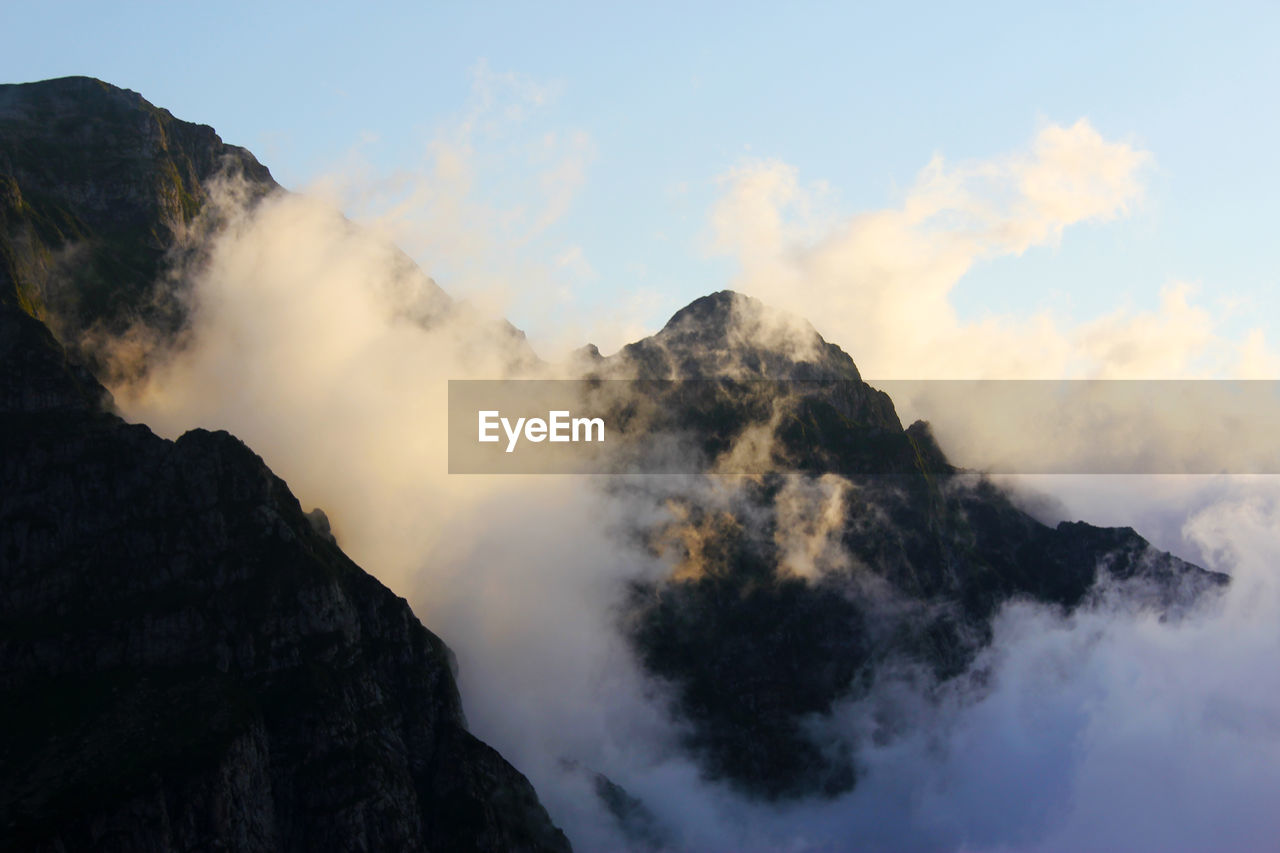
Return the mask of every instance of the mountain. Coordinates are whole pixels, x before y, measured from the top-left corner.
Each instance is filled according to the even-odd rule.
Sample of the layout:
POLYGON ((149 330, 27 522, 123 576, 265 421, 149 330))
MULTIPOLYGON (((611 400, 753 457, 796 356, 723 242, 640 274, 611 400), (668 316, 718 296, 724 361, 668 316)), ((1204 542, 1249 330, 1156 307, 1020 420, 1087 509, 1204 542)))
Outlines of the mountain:
POLYGON ((195 430, 170 443, 109 413, 110 399, 76 349, 77 336, 92 326, 118 331, 139 320, 176 333, 184 319, 155 298, 164 264, 200 210, 214 174, 237 173, 265 192, 275 191, 269 175, 246 151, 223 145, 211 129, 178 121, 131 93, 83 77, 0 89, 0 249, 0 762, 0 850, 568 850, 525 777, 466 730, 448 648, 416 620, 408 605, 343 555, 317 514, 306 515, 285 484, 233 435, 195 430), (65 348, 37 318, 47 318, 73 345, 65 348))
MULTIPOLYGON (((587 364, 590 378, 640 379, 651 415, 639 431, 692 435, 708 470, 747 474, 721 483, 716 502, 697 489, 657 488, 652 500, 669 520, 635 530, 633 534, 675 565, 669 578, 633 584, 621 623, 646 671, 672 689, 671 713, 687 727, 686 746, 700 759, 705 773, 750 796, 777 799, 840 794, 856 785, 858 745, 814 725, 840 705, 868 697, 876 682, 908 672, 940 683, 963 677, 982 680, 971 665, 992 636, 992 620, 1003 603, 1019 598, 1070 610, 1107 593, 1173 617, 1228 580, 1156 549, 1130 528, 1099 528, 1080 521, 1047 526, 1026 513, 989 480, 952 467, 924 421, 903 428, 888 396, 863 382, 851 358, 801 320, 771 310, 750 297, 726 291, 697 300, 677 313, 659 333, 587 364)), ((900 721, 867 721, 878 737, 891 737, 900 721)))
POLYGON ((924 422, 903 430, 889 395, 864 383, 852 358, 839 347, 823 340, 808 322, 773 309, 748 296, 725 290, 699 298, 676 313, 656 335, 625 346, 614 356, 588 358, 578 363, 586 378, 629 382, 636 391, 625 399, 626 417, 615 414, 609 422, 623 424, 632 437, 685 434, 697 437, 697 451, 712 460, 739 443, 746 431, 768 425, 769 444, 748 455, 738 453, 725 473, 761 473, 778 469, 799 470, 811 473, 895 473, 915 470, 919 464, 932 473, 953 472, 924 422))
POLYGON ((0 85, 0 226, 5 236, 0 266, 9 283, 0 299, 15 300, 30 314, 58 324, 59 337, 75 343, 94 324, 117 335, 139 320, 171 333, 184 321, 181 294, 167 291, 163 274, 166 256, 176 248, 209 199, 209 183, 218 176, 242 180, 255 197, 280 190, 268 171, 245 149, 224 144, 211 127, 181 121, 134 93, 89 78, 73 77, 30 84, 0 85))
MULTIPOLYGON (((251 215, 255 205, 285 192, 249 151, 224 143, 211 127, 182 121, 134 93, 88 77, 69 77, 36 83, 0 85, 0 234, 0 272, 11 285, 2 296, 51 327, 61 342, 100 376, 119 378, 147 370, 149 359, 180 342, 191 314, 190 267, 199 268, 199 256, 230 215, 251 215), (149 342, 138 363, 122 362, 108 351, 110 343, 127 335, 149 342)), ((501 351, 512 368, 524 369, 538 363, 522 332, 505 321, 493 321, 450 297, 405 254, 389 246, 394 256, 393 287, 404 299, 405 318, 427 329, 446 320, 467 331, 471 346, 501 351)))
MULTIPOLYGON (((121 369, 101 346, 144 329, 155 343, 136 370, 181 344, 191 321, 190 271, 228 215, 247 215, 284 193, 251 155, 123 90, 84 77, 0 88, 0 468, 0 636, 4 785, 0 798, 0 847, 70 850, 85 846, 278 849, 561 849, 568 846, 521 775, 465 731, 447 650, 398 599, 340 553, 321 514, 305 515, 284 484, 232 435, 194 431, 171 443, 116 418, 100 382, 121 369), (222 212, 217 199, 232 184, 243 208, 222 212)), ((1154 548, 1132 529, 1038 522, 993 483, 953 466, 923 421, 903 427, 890 397, 863 380, 851 356, 799 319, 727 290, 693 301, 656 333, 606 358, 589 346, 576 357, 581 375, 610 382, 628 419, 627 441, 672 434, 698 463, 684 478, 601 478, 593 483, 641 504, 627 537, 671 566, 668 577, 631 582, 618 605, 619 628, 662 697, 705 775, 752 799, 777 800, 838 795, 858 784, 860 738, 893 739, 912 722, 859 704, 887 679, 984 689, 978 662, 1003 604, 1024 599, 1069 611, 1108 596, 1174 618, 1228 580, 1154 548), (854 727, 827 725, 836 711, 863 714, 854 727)), ((592 781, 602 805, 641 846, 660 846, 666 833, 620 778, 592 781)), ((396 282, 421 295, 407 314, 425 331, 468 314, 402 255, 396 282)), ((469 348, 500 348, 515 369, 537 361, 513 326, 476 319, 459 337, 469 348)))

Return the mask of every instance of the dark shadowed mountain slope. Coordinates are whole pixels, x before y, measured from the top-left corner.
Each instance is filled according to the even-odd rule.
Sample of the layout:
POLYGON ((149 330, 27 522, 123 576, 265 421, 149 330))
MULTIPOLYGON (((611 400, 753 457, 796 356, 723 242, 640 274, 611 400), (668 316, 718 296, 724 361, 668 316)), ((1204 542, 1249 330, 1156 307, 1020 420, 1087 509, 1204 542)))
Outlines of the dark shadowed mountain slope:
POLYGON ((170 443, 103 410, 110 398, 81 360, 62 347, 37 317, 59 317, 64 336, 96 323, 115 330, 137 321, 182 324, 179 315, 150 315, 157 274, 202 202, 202 182, 228 164, 269 191, 271 178, 245 151, 223 146, 210 129, 178 122, 133 94, 85 78, 0 88, 0 497, 0 850, 568 850, 525 777, 466 730, 447 647, 415 619, 408 605, 347 559, 257 456, 229 434, 194 431, 170 443))
POLYGON ((330 538, 315 530, 286 486, 246 447, 228 433, 190 432, 174 443, 98 410, 104 391, 68 359, 45 328, 10 304, 0 307, 0 724, 0 848, 18 850, 567 850, 526 778, 466 731, 447 647, 416 621, 408 605, 347 559, 330 538))

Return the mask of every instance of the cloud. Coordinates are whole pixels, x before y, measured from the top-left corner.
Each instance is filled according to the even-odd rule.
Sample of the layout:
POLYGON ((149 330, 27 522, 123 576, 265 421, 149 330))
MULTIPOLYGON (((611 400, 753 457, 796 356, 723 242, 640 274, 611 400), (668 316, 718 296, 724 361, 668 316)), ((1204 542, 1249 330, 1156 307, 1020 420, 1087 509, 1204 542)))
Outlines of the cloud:
MULTIPOLYGON (((628 580, 666 577, 676 566, 621 534, 672 520, 652 493, 664 489, 712 508, 732 504, 732 488, 665 481, 639 496, 566 477, 452 477, 446 473, 446 379, 504 376, 513 358, 482 311, 449 311, 427 277, 408 269, 389 236, 439 223, 431 237, 461 270, 512 222, 538 223, 515 207, 470 206, 483 162, 466 143, 487 122, 521 117, 484 99, 459 134, 436 151, 423 193, 430 216, 417 220, 411 203, 373 229, 356 229, 323 200, 282 194, 244 211, 231 186, 224 190, 225 228, 210 235, 189 274, 194 296, 191 337, 140 383, 113 388, 127 415, 171 437, 193 426, 229 428, 265 457, 307 506, 323 506, 345 551, 413 604, 416 612, 456 650, 467 713, 473 728, 525 771, 580 850, 620 850, 626 843, 581 774, 565 770, 565 757, 611 777, 641 799, 680 850, 1249 848, 1280 834, 1266 795, 1280 787, 1280 686, 1273 661, 1280 615, 1275 569, 1280 497, 1270 479, 1221 481, 1213 489, 1137 486, 1128 496, 1092 480, 1046 512, 1078 513, 1120 524, 1138 513, 1171 546, 1236 575, 1218 608, 1179 622, 1163 622, 1105 601, 1071 618, 1020 603, 1005 610, 978 678, 941 686, 913 671, 885 673, 868 698, 812 723, 864 740, 860 785, 841 799, 764 807, 707 780, 679 746, 681 727, 667 716, 664 688, 644 677, 616 630, 614 609, 628 580), (896 723, 897 737, 875 737, 882 719, 896 723)), ((897 208, 843 220, 829 213, 823 187, 800 187, 794 170, 779 163, 747 165, 730 176, 715 225, 765 299, 837 328, 864 370, 899 363, 912 379, 946 367, 960 373, 1104 368, 1189 370, 1196 363, 1160 341, 1183 334, 1216 347, 1212 325, 1187 290, 1174 290, 1154 313, 1119 312, 1076 328, 1046 315, 963 324, 947 302, 952 288, 976 260, 1057 240, 1068 225, 1120 216, 1141 197, 1136 181, 1147 156, 1079 125, 1044 130, 1027 153, 953 168, 935 160, 897 208)), ((791 480, 779 492, 779 544, 790 572, 810 578, 841 564, 837 517, 850 492, 843 480, 791 480)), ((543 287, 536 270, 557 258, 586 263, 568 244, 531 263, 530 288, 543 287)), ((1260 335, 1244 343, 1252 364, 1265 367, 1269 353, 1260 335)), ((516 253, 503 262, 516 270, 530 257, 516 253)))
POLYGON ((1071 225, 1106 222, 1124 216, 1143 200, 1142 177, 1153 156, 1129 143, 1106 140, 1083 118, 1071 126, 1047 125, 1037 134, 1027 151, 954 166, 935 155, 896 206, 844 217, 833 212, 829 186, 800 184, 797 169, 777 160, 747 162, 723 177, 724 192, 711 214, 714 250, 734 256, 740 267, 734 287, 815 321, 823 335, 850 350, 865 376, 882 379, 1123 377, 1132 378, 1253 374, 1275 363, 1259 333, 1245 351, 1218 330, 1219 318, 1192 301, 1192 287, 1176 282, 1163 289, 1157 310, 1137 313, 1125 307, 1079 324, 1042 310, 1027 317, 996 313, 971 321, 960 319, 951 300, 955 288, 977 262, 1057 243, 1071 225))
POLYGON ((1093 365, 1092 374, 1101 378, 1168 378, 1201 375, 1215 376, 1238 375, 1242 364, 1231 364, 1225 341, 1215 337, 1214 319, 1204 307, 1192 304, 1193 286, 1184 282, 1174 282, 1161 290, 1159 308, 1155 311, 1132 313, 1121 309, 1083 324, 1074 330, 1073 338, 1077 347, 1085 352, 1093 365), (1206 365, 1201 362, 1207 357, 1216 359, 1217 363, 1206 365))
MULTIPOLYGON (((707 849, 927 849, 950 850, 1262 849, 1278 829, 1261 797, 1276 786, 1280 684, 1265 661, 1277 640, 1276 485, 1273 478, 1021 478, 1068 500, 1040 502, 1041 514, 1137 527, 1164 546, 1236 575, 1231 591, 1218 608, 1173 625, 1108 602, 1069 618, 1025 603, 1007 607, 980 665, 986 679, 938 686, 914 673, 888 674, 866 700, 821 724, 848 734, 880 716, 904 722, 908 734, 882 742, 866 731, 862 783, 848 798, 767 814, 734 812, 741 830, 704 841, 707 849)), ((1027 153, 952 168, 935 157, 897 207, 844 218, 831 213, 829 187, 800 185, 796 169, 776 161, 748 163, 730 172, 712 219, 718 249, 736 257, 742 270, 734 287, 810 318, 873 378, 1280 376, 1260 330, 1238 344, 1217 329, 1222 318, 1195 300, 1195 287, 1178 281, 1166 286, 1154 311, 1120 308, 1078 324, 1046 312, 962 322, 950 301, 954 289, 976 262, 1060 241, 1070 225, 1120 218, 1141 201, 1141 172, 1151 157, 1124 144, 1107 142, 1082 122, 1043 130, 1027 153)), ((972 418, 942 437, 944 448, 968 440, 968 462, 1031 437, 1043 452, 1111 445, 1123 435, 1085 428, 1072 418, 1004 431, 991 413, 934 395, 918 412, 957 411, 972 418)), ((1231 430, 1183 406, 1154 423, 1159 410, 1142 403, 1144 433, 1126 437, 1177 455, 1239 443, 1264 447, 1266 428, 1248 409, 1223 408, 1231 430)), ((816 505, 805 516, 814 525, 824 516, 816 505)))
POLYGON ((417 162, 389 170, 375 166, 376 146, 364 146, 305 190, 308 195, 320 197, 400 247, 434 275, 449 282, 451 292, 495 314, 537 310, 526 298, 527 292, 553 292, 578 270, 564 268, 557 260, 580 246, 553 232, 574 205, 595 155, 594 141, 584 130, 552 126, 550 112, 560 89, 512 72, 496 72, 483 60, 473 69, 470 95, 459 114, 433 127, 417 162))
POLYGON ((207 214, 220 227, 193 231, 202 242, 176 274, 191 286, 189 335, 172 345, 140 333, 120 342, 121 355, 148 350, 152 369, 111 389, 126 416, 172 438, 194 427, 229 429, 260 454, 308 508, 324 508, 340 546, 357 562, 413 604, 415 612, 457 652, 466 711, 474 729, 532 778, 557 817, 596 849, 618 848, 617 829, 595 796, 580 797, 582 777, 564 769, 566 757, 595 768, 659 761, 675 742, 661 702, 614 630, 614 606, 627 580, 667 570, 646 551, 625 546, 616 531, 646 509, 602 495, 590 477, 455 477, 447 474, 447 380, 507 376, 524 343, 504 333, 499 319, 451 302, 378 231, 355 227, 323 199, 281 193, 248 208, 236 183, 215 187, 207 214))
POLYGON ((1175 502, 1169 518, 1188 518, 1184 531, 1209 558, 1210 567, 1233 572, 1234 582, 1225 597, 1187 619, 1172 622, 1107 599, 1070 617, 1026 602, 1008 605, 997 620, 993 642, 977 661, 977 676, 938 686, 917 671, 885 672, 867 697, 814 724, 862 738, 859 786, 839 799, 767 807, 741 803, 714 786, 679 776, 679 760, 613 769, 662 821, 678 827, 682 849, 834 851, 845 850, 1264 850, 1280 828, 1268 798, 1280 780, 1280 677, 1271 663, 1280 637, 1280 552, 1273 532, 1280 523, 1280 490, 1273 478, 1237 479, 1206 503, 1175 502), (888 725, 894 737, 877 737, 876 728, 888 725))
POLYGON ((187 273, 193 288, 191 339, 159 362, 143 381, 113 389, 123 410, 169 437, 197 425, 231 430, 265 456, 302 498, 327 509, 343 547, 397 587, 416 572, 417 557, 440 532, 417 520, 421 514, 446 515, 482 483, 447 483, 445 409, 447 378, 503 376, 519 354, 520 341, 503 336, 496 322, 456 307, 389 242, 350 223, 325 202, 305 196, 278 193, 247 211, 233 185, 217 190, 210 212, 228 223, 204 247, 187 273))

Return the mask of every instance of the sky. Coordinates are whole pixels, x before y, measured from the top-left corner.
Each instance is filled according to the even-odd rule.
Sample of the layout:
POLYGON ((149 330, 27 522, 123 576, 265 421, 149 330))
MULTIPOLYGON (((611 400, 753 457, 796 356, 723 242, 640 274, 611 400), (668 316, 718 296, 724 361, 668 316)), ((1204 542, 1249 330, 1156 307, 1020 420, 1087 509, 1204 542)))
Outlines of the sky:
MULTIPOLYGON (((838 218, 898 204, 934 156, 951 163, 977 162, 1025 149, 1044 127, 1086 121, 1103 137, 1147 152, 1139 194, 1108 222, 1085 221, 1020 252, 977 258, 948 296, 961 320, 997 314, 1024 317, 1046 309, 1077 323, 1118 307, 1153 311, 1169 283, 1186 282, 1232 336, 1261 325, 1274 343, 1279 309, 1280 251, 1271 233, 1280 185, 1280 112, 1271 106, 1280 69, 1280 8, 1267 3, 949 4, 651 4, 370 4, 363 9, 305 4, 50 3, 4 5, 0 79, 11 83, 84 73, 136 91, 179 117, 214 126, 226 141, 249 147, 290 190, 329 188, 349 215, 365 221, 397 211, 400 243, 450 292, 470 297, 500 292, 498 307, 550 349, 597 338, 607 348, 656 327, 690 299, 734 284, 740 260, 717 249, 709 219, 732 171, 749 163, 786 163, 803 186, 820 188, 825 209, 838 218), (485 235, 460 262, 442 217, 485 235), (425 201, 405 188, 444 180, 453 201, 425 201), (416 218, 403 216, 406 193, 414 205, 439 207, 416 218)), ((839 341, 857 357, 857 341, 839 341)))
MULTIPOLYGON (((745 809, 668 746, 673 734, 608 618, 620 584, 665 568, 620 544, 610 531, 650 510, 582 488, 579 478, 463 478, 444 473, 444 379, 491 375, 495 366, 457 361, 457 341, 392 325, 367 282, 389 280, 394 258, 369 235, 390 235, 451 293, 493 305, 526 330, 544 355, 591 340, 607 350, 654 330, 690 299, 731 286, 803 315, 851 354, 870 379, 1048 375, 1169 376, 1280 374, 1280 242, 1274 240, 1280 7, 1271 4, 737 5, 383 4, 339 11, 314 5, 49 3, 0 6, 0 81, 17 82, 84 73, 127 88, 252 150, 296 196, 274 198, 215 240, 195 286, 211 307, 196 318, 195 342, 139 389, 112 388, 126 415, 172 437, 196 425, 233 430, 286 479, 305 507, 324 506, 346 551, 398 593, 457 651, 470 725, 522 769, 581 849, 611 849, 583 777, 570 779, 560 758, 578 755, 643 798, 696 849, 789 848, 871 830, 883 849, 1261 849, 1278 835, 1270 795, 1280 784, 1280 681, 1274 675, 1280 593, 1275 571, 1280 504, 1275 478, 1089 478, 1025 486, 1054 495, 1054 517, 1136 527, 1158 545, 1235 577, 1227 599, 1200 618, 1170 622, 1106 605, 1070 617, 1017 604, 1002 613, 989 654, 997 688, 984 699, 898 697, 904 709, 920 704, 920 733, 869 750, 869 781, 852 797, 785 810, 745 809), (369 227, 353 235, 327 205, 369 227)), ((866 709, 838 708, 831 725, 856 725, 866 709)))

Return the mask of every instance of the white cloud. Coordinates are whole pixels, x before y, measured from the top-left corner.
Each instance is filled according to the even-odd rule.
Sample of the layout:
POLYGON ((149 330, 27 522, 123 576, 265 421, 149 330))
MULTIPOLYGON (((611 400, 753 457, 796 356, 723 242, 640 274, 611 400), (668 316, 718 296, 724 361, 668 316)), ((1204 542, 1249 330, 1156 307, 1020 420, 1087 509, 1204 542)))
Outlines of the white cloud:
POLYGON ((725 191, 711 215, 715 249, 735 256, 741 268, 734 287, 813 320, 823 334, 848 349, 866 377, 883 378, 1063 378, 1071 376, 1166 378, 1206 371, 1232 375, 1272 364, 1259 336, 1244 353, 1218 331, 1218 318, 1192 300, 1190 288, 1178 282, 1165 287, 1156 311, 1119 310, 1083 323, 1073 323, 1044 310, 1025 317, 996 311, 975 321, 961 320, 952 302, 953 291, 976 262, 1058 242, 1071 225, 1112 220, 1126 214, 1142 200, 1142 175, 1152 156, 1128 143, 1107 141, 1084 119, 1068 127, 1052 124, 1039 131, 1028 151, 954 166, 937 156, 925 166, 898 206, 841 217, 830 213, 828 186, 801 186, 796 169, 778 161, 755 161, 733 169, 724 179, 725 191))
POLYGON ((558 98, 558 87, 540 83, 520 74, 493 71, 483 60, 473 72, 470 96, 460 114, 434 128, 417 164, 386 171, 372 165, 373 150, 354 150, 346 162, 305 190, 309 195, 321 197, 406 251, 432 274, 449 283, 450 292, 479 304, 491 314, 510 314, 514 305, 528 311, 527 293, 552 292, 564 283, 565 270, 556 260, 575 246, 552 232, 574 205, 595 155, 593 141, 586 132, 573 128, 544 130, 548 111, 558 98))

